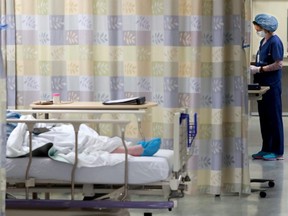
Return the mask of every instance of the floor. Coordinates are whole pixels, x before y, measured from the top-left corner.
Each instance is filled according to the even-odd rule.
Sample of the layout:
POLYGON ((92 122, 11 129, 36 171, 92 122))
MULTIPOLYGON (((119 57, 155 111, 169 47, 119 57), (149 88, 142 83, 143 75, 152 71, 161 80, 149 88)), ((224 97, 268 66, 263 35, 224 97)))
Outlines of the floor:
MULTIPOLYGON (((276 182, 274 188, 269 188, 267 183, 259 185, 258 183, 252 183, 253 187, 257 188, 261 186, 267 187, 267 195, 264 199, 259 196, 259 192, 252 193, 251 195, 221 195, 221 197, 217 197, 210 195, 186 195, 178 201, 177 206, 170 211, 166 209, 159 210, 143 209, 116 210, 113 212, 109 212, 95 213, 86 211, 60 212, 62 213, 49 211, 41 212, 22 212, 9 210, 5 215, 40 215, 44 216, 49 215, 58 215, 56 216, 73 215, 83 216, 90 215, 98 215, 144 216, 152 215, 155 216, 189 216, 205 216, 216 215, 227 216, 225 215, 244 216, 281 216, 287 215, 288 210, 288 206, 287 202, 288 198, 288 193, 286 194, 288 190, 288 147, 285 153, 285 159, 282 161, 272 161, 250 160, 250 172, 251 178, 263 178, 272 179, 276 182)), ((249 146, 249 155, 259 150, 261 141, 259 129, 259 121, 258 117, 250 117, 249 122, 249 134, 248 138, 249 146)), ((288 117, 284 117, 285 133, 285 140, 288 140, 288 117)), ((145 199, 140 196, 134 197, 134 199, 140 200, 145 199)), ((157 199, 154 197, 150 199, 157 199)))
MULTIPOLYGON (((228 195, 224 195, 220 197, 217 197, 209 195, 186 196, 178 202, 178 207, 174 209, 170 212, 166 210, 146 210, 146 212, 150 212, 157 216, 189 216, 208 216, 212 215, 227 216, 276 216, 286 216, 288 211, 288 206, 287 202, 288 198, 288 193, 286 194, 288 190, 288 146, 286 143, 285 159, 282 161, 274 161, 250 160, 250 174, 251 178, 258 178, 273 179, 275 183, 274 188, 269 188, 268 182, 262 184, 256 183, 252 183, 252 187, 255 188, 266 187, 266 198, 261 198, 258 191, 248 196, 228 195)), ((249 154, 259 151, 261 137, 259 129, 259 118, 254 116, 249 118, 249 133, 248 137, 249 149, 248 147, 249 154)), ((288 117, 283 117, 285 128, 285 140, 288 140, 288 117)), ((143 210, 130 210, 130 216, 138 216, 143 215, 143 210)))

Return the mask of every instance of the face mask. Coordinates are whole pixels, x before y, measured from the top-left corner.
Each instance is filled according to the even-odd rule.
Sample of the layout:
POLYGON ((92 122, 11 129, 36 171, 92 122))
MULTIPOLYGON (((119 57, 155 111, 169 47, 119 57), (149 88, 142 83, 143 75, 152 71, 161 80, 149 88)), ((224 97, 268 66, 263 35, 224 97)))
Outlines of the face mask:
POLYGON ((265 34, 264 30, 260 31, 258 31, 256 32, 258 36, 262 38, 265 37, 266 33, 265 34))

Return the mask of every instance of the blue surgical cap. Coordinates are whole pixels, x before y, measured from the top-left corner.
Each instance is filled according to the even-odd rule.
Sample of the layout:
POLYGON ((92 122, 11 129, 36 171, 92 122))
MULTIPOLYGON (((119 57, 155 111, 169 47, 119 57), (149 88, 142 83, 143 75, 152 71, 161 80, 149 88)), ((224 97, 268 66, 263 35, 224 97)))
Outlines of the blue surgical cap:
POLYGON ((268 31, 273 32, 278 28, 278 23, 277 19, 273 16, 268 14, 260 14, 256 15, 254 20, 253 23, 253 24, 258 25, 264 29, 268 31))

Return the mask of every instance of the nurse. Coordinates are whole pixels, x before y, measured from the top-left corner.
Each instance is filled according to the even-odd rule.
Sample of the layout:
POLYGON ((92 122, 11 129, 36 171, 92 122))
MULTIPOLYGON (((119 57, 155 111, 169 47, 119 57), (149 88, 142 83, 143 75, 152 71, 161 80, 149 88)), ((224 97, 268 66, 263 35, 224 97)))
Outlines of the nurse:
POLYGON ((260 122, 260 126, 262 138, 262 150, 251 156, 255 159, 272 160, 282 160, 284 152, 284 137, 282 115, 282 106, 281 93, 282 89, 281 85, 282 69, 282 64, 284 52, 283 45, 281 39, 274 33, 278 26, 278 21, 274 16, 267 14, 257 14, 253 22, 257 35, 261 37, 259 49, 256 55, 256 60, 255 65, 250 65, 250 71, 254 76, 254 83, 258 83, 262 86, 269 86, 270 88, 263 96, 262 100, 257 101, 260 122))

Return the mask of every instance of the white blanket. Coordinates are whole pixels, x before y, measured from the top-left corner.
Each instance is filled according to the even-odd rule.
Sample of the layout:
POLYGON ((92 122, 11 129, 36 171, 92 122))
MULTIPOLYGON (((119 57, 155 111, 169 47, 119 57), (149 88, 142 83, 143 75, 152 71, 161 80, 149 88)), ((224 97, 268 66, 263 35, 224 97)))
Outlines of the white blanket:
MULTIPOLYGON (((125 160, 124 154, 111 154, 110 152, 123 145, 121 138, 117 137, 109 138, 111 137, 101 136, 95 131, 83 123, 79 128, 78 141, 78 167, 89 167, 112 166, 125 160)), ((52 126, 51 124, 38 123, 34 127, 44 127, 51 128, 50 131, 37 135, 33 134, 32 143, 32 150, 40 147, 48 143, 53 143, 53 147, 49 150, 49 156, 53 159, 73 164, 75 160, 75 133, 72 125, 62 124, 52 126)), ((29 134, 27 130, 27 125, 23 123, 18 123, 17 127, 11 133, 7 141, 7 148, 6 153, 7 157, 18 157, 29 153, 29 134)), ((23 115, 20 119, 33 119, 32 115, 23 115)), ((130 142, 126 142, 127 146, 131 144, 130 142)))

